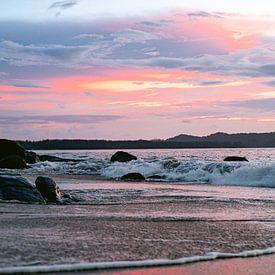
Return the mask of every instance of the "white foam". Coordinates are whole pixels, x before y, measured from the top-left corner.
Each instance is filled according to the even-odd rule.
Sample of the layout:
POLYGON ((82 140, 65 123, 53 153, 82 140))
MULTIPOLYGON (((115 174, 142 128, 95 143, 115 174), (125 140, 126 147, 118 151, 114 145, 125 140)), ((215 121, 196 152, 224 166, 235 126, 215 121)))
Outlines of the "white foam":
MULTIPOLYGON (((250 162, 224 162, 213 155, 213 160, 209 160, 206 156, 198 155, 195 158, 191 156, 187 157, 178 156, 174 151, 168 151, 172 155, 154 157, 147 155, 136 160, 125 163, 118 163, 120 162, 111 163, 109 158, 104 155, 100 155, 96 157, 91 156, 80 162, 42 162, 31 165, 31 169, 28 169, 27 173, 39 172, 48 173, 98 175, 109 178, 119 178, 127 173, 136 172, 143 174, 145 177, 156 176, 167 183, 172 182, 193 182, 228 185, 237 185, 275 188, 275 163, 274 159, 267 156, 259 160, 259 151, 250 162)), ((224 154, 223 149, 215 153, 224 154)), ((207 150, 204 154, 208 155, 212 152, 207 150)), ((74 157, 79 160, 79 155, 75 154, 74 157)))
POLYGON ((66 272, 87 271, 108 269, 121 268, 138 268, 159 266, 180 265, 188 263, 193 263, 203 261, 208 261, 217 259, 234 258, 241 257, 245 258, 271 254, 275 253, 275 246, 265 249, 263 249, 244 251, 237 253, 228 253, 214 252, 208 253, 203 256, 186 257, 173 260, 164 259, 162 260, 154 260, 132 261, 103 262, 91 263, 68 264, 52 265, 25 266, 20 267, 0 268, 0 274, 28 274, 43 273, 62 272, 66 272))
POLYGON ((266 187, 275 188, 275 164, 254 163, 256 164, 249 164, 245 165, 222 177, 221 175, 216 176, 213 181, 215 183, 233 185, 239 185, 259 187, 266 187))

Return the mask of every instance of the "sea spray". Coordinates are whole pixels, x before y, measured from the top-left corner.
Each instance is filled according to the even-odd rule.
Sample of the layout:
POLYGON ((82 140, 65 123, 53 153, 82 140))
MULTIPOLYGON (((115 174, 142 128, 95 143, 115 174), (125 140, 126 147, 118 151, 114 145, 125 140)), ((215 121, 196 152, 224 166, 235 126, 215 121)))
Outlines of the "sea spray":
MULTIPOLYGON (((191 183, 189 182, 228 185, 237 185, 275 188, 275 148, 272 155, 272 149, 243 149, 238 154, 248 156, 249 162, 224 162, 223 157, 229 154, 228 149, 221 149, 209 150, 205 149, 199 150, 189 150, 173 150, 157 151, 143 150, 132 152, 139 155, 138 160, 131 161, 126 163, 110 163, 110 157, 114 151, 102 151, 68 152, 67 155, 63 152, 58 152, 53 154, 77 159, 81 156, 84 160, 77 162, 42 162, 34 164, 25 173, 68 174, 71 175, 94 175, 112 179, 118 179, 122 176, 128 173, 137 172, 142 174, 151 181, 157 180, 168 183, 172 182, 183 183, 191 183)), ((236 153, 232 148, 234 154, 236 153)))

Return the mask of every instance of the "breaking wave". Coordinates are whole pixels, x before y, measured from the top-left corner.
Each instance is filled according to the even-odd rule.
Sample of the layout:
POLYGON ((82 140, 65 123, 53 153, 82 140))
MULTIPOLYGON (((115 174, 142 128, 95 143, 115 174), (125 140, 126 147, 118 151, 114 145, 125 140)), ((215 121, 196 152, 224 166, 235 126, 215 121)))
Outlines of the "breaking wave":
MULTIPOLYGON (((140 157, 137 160, 126 163, 110 163, 110 155, 105 152, 98 155, 93 154, 93 151, 88 154, 82 156, 82 160, 78 162, 41 162, 33 165, 29 171, 31 173, 68 174, 81 175, 93 175, 106 178, 117 179, 128 173, 135 172, 143 174, 148 181, 155 181, 185 183, 201 183, 231 185, 237 185, 259 187, 264 187, 275 188, 275 160, 271 159, 262 159, 256 158, 249 162, 224 162, 217 157, 210 156, 205 153, 204 157, 193 156, 183 157, 179 155, 173 156, 147 154, 140 157)), ((80 158, 80 154, 75 153, 69 157, 80 158)))
POLYGON ((157 162, 152 163, 139 161, 132 161, 131 163, 123 164, 115 163, 101 169, 101 175, 112 178, 116 178, 130 172, 138 172, 144 175, 150 180, 154 180, 154 177, 161 181, 174 182, 187 182, 185 183, 193 182, 217 184, 240 185, 260 187, 275 187, 275 163, 271 164, 253 163, 246 164, 234 163, 225 163, 201 161, 183 161, 179 162, 172 159, 171 161, 157 162))

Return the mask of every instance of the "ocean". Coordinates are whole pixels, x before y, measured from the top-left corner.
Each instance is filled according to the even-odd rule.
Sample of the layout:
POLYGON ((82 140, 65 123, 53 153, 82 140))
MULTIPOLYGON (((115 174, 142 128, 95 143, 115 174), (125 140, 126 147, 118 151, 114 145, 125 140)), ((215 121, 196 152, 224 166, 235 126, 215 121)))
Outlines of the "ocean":
MULTIPOLYGON (((93 150, 71 151, 37 151, 38 154, 45 154, 57 156, 64 158, 82 160, 78 162, 42 162, 32 165, 28 172, 31 173, 43 173, 73 175, 91 175, 107 179, 118 179, 125 174, 132 172, 138 172, 142 174, 147 178, 154 176, 158 176, 158 181, 164 182, 168 185, 176 182, 181 184, 190 183, 200 183, 216 185, 234 185, 275 188, 275 148, 262 148, 258 149, 174 149, 152 150, 128 150, 128 152, 138 157, 138 160, 125 163, 110 163, 110 159, 115 150, 93 150), (228 156, 245 156, 250 162, 224 162, 223 159, 228 156)), ((147 179, 152 182, 155 179, 147 179)))

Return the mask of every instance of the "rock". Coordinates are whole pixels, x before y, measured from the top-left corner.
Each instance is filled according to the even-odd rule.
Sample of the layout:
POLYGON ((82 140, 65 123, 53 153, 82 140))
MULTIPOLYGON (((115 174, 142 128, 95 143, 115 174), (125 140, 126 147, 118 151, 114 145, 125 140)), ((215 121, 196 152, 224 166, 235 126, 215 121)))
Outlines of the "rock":
POLYGON ((64 196, 62 198, 62 204, 69 204, 78 202, 82 202, 85 201, 75 196, 68 194, 64 194, 64 196))
POLYGON ((14 141, 9 140, 5 139, 0 139, 0 159, 3 158, 7 157, 11 155, 14 155, 19 156, 24 159, 25 159, 25 155, 26 153, 25 149, 18 144, 14 141))
POLYGON ((15 155, 10 155, 0 160, 0 168, 13 169, 22 169, 27 168, 26 162, 21 156, 15 155))
POLYGON ((137 160, 137 157, 133 155, 126 152, 120 151, 116 152, 111 158, 111 162, 128 162, 133 160, 137 160))
POLYGON ((40 162, 39 156, 34 152, 30 151, 26 151, 26 155, 25 159, 27 163, 32 164, 39 162, 40 162))
POLYGON ((77 162, 82 160, 70 159, 66 159, 54 156, 46 155, 40 155, 38 156, 41 162, 42 161, 57 162, 77 162))
POLYGON ((156 180, 162 180, 166 178, 166 176, 162 175, 164 176, 158 175, 153 175, 148 177, 145 179, 156 180))
POLYGON ((167 169, 172 169, 177 168, 180 164, 180 162, 175 159, 168 159, 170 160, 165 160, 163 163, 163 167, 167 169))
MULTIPOLYGON (((28 163, 32 164, 38 162, 39 162, 39 158, 36 153, 29 151, 27 151, 21 146, 14 141, 9 140, 5 139, 0 139, 0 160, 8 158, 12 156, 12 157, 16 156, 22 158, 20 159, 24 159, 26 163, 28 163)), ((12 169, 15 168, 17 167, 8 167, 12 169)), ((23 169, 19 167, 18 167, 17 169, 23 169)), ((15 165, 10 165, 13 166, 15 165)))
POLYGON ((225 158, 224 161, 243 161, 248 162, 247 158, 245 157, 231 156, 229 156, 225 158))
POLYGON ((60 200, 64 194, 63 191, 60 190, 55 181, 48 177, 44 177, 40 176, 39 178, 38 176, 35 182, 37 190, 39 191, 46 201, 51 202, 56 202, 60 200))
POLYGON ((22 177, 17 176, 5 175, 0 175, 0 199, 5 200, 15 200, 23 202, 35 203, 33 202, 45 203, 44 199, 35 187, 35 186, 28 182, 28 180, 22 177))
POLYGON ((122 180, 133 181, 144 181, 145 179, 145 178, 142 174, 138 173, 129 173, 127 174, 122 176, 121 178, 122 180))

